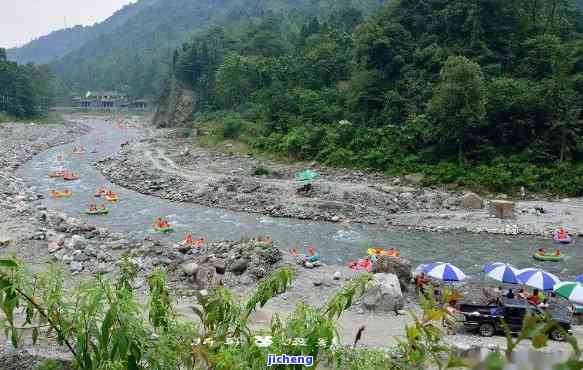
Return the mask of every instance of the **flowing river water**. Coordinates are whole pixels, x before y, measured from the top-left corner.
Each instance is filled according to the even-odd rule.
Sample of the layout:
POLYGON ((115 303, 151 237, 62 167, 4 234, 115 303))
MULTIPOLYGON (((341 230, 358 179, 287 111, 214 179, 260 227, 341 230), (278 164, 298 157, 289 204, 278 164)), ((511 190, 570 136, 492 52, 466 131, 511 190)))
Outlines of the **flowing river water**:
POLYGON ((179 241, 190 231, 194 236, 212 240, 236 239, 261 235, 270 235, 281 247, 304 246, 313 243, 321 252, 323 261, 330 264, 343 264, 348 260, 361 258, 369 245, 395 246, 414 264, 436 261, 452 262, 474 278, 479 278, 482 267, 485 263, 497 261, 511 263, 518 267, 541 267, 566 279, 582 272, 583 250, 576 243, 561 248, 566 258, 560 263, 534 261, 531 254, 543 244, 553 249, 552 241, 544 239, 462 233, 433 233, 408 231, 401 228, 388 228, 357 224, 341 224, 278 218, 174 202, 159 198, 140 194, 117 186, 107 181, 91 163, 118 152, 121 144, 129 140, 136 140, 143 136, 143 129, 129 128, 120 129, 111 121, 97 118, 84 122, 93 128, 90 133, 77 139, 74 143, 50 149, 38 155, 20 168, 17 174, 37 190, 47 196, 46 204, 50 209, 61 210, 70 216, 85 219, 98 226, 102 226, 131 237, 149 237, 179 241), (116 204, 107 204, 111 212, 106 216, 88 216, 84 213, 89 204, 103 202, 98 198, 94 198, 94 193, 103 186, 119 193, 120 201, 116 204), (71 182, 47 177, 49 171, 58 169, 60 165, 80 175, 80 180, 71 182), (151 228, 157 216, 167 217, 177 232, 167 235, 160 235, 151 228), (53 199, 48 197, 51 189, 59 190, 68 189, 73 190, 73 197, 66 199, 53 199), (85 147, 86 153, 82 155, 71 155, 73 145, 85 147), (61 153, 65 154, 65 162, 59 163, 56 157, 61 153))

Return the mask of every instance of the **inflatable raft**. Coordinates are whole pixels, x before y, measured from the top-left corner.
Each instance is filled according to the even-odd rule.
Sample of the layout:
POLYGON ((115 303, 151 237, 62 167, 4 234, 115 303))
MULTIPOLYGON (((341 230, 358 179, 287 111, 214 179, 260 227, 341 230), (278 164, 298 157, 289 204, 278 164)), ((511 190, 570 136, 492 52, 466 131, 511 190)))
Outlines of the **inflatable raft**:
POLYGON ((85 212, 89 215, 106 215, 110 212, 109 211, 108 209, 102 209, 104 208, 91 211, 93 210, 88 210, 85 212))
POLYGON ((51 178, 61 178, 67 174, 63 171, 52 171, 47 175, 51 178))
POLYGON ((156 225, 154 225, 154 230, 155 230, 161 233, 169 233, 174 231, 175 230, 171 227, 170 226, 166 227, 160 227, 156 225))
POLYGON ((571 243, 572 239, 570 235, 567 233, 565 233, 562 237, 559 232, 555 232, 553 239, 554 241, 559 243, 566 244, 571 243))
POLYGON ((50 194, 52 198, 63 198, 72 196, 73 192, 69 190, 66 190, 62 191, 51 191, 50 194))
POLYGON ((368 259, 361 259, 357 261, 352 261, 348 262, 347 266, 354 271, 365 270, 363 271, 371 272, 372 270, 372 262, 368 259))
POLYGON ((400 253, 396 250, 392 249, 393 250, 386 250, 382 248, 380 248, 372 247, 367 250, 367 254, 370 256, 374 256, 377 257, 382 256, 395 257, 399 257, 400 253))
POLYGON ((66 181, 74 181, 79 179, 79 176, 76 175, 72 173, 68 173, 63 176, 63 179, 66 181))
POLYGON ((313 255, 309 256, 310 255, 305 255, 305 260, 311 263, 313 263, 319 261, 320 257, 320 252, 318 251, 316 251, 313 255))
POLYGON ((563 254, 557 256, 555 253, 548 253, 542 254, 538 252, 536 252, 533 256, 534 259, 541 261, 545 261, 558 262, 564 259, 564 255, 561 255, 563 254))
POLYGON ((117 195, 115 194, 111 195, 105 195, 106 200, 112 202, 117 202, 119 199, 117 195))

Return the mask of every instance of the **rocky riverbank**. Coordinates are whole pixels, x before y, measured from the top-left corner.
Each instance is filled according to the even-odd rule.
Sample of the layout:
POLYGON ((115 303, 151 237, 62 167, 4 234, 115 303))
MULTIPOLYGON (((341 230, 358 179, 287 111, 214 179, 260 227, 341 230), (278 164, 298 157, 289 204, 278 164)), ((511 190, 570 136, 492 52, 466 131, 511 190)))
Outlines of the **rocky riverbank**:
POLYGON ((285 164, 250 156, 230 153, 228 147, 223 150, 210 150, 178 137, 173 131, 155 130, 150 138, 126 146, 114 157, 105 159, 96 164, 103 174, 112 182, 141 193, 181 202, 189 202, 207 206, 274 216, 335 222, 352 222, 404 227, 412 230, 429 231, 453 231, 515 235, 537 235, 548 236, 561 224, 575 234, 583 233, 583 200, 541 201, 523 201, 515 203, 515 218, 501 219, 491 216, 488 210, 489 200, 470 192, 419 187, 422 176, 414 175, 397 178, 388 178, 381 175, 321 167, 315 163, 285 164), (321 176, 307 187, 295 180, 294 175, 307 167, 319 172, 321 176))

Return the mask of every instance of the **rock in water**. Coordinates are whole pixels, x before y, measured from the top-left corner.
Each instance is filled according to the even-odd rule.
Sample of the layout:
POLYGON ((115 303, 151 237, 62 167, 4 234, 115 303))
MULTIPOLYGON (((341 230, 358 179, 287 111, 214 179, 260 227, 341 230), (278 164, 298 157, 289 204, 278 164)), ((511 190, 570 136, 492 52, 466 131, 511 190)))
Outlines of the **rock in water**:
POLYGON ((333 280, 340 280, 342 276, 342 274, 338 271, 336 271, 333 275, 333 280))
POLYGON ((483 199, 476 194, 472 192, 466 192, 461 199, 461 204, 463 208, 470 209, 482 209, 483 207, 483 199))
POLYGON ((363 304, 366 309, 378 312, 396 312, 404 308, 404 298, 400 287, 399 278, 394 274, 381 273, 379 274, 375 274, 370 288, 365 294, 363 298, 363 304))

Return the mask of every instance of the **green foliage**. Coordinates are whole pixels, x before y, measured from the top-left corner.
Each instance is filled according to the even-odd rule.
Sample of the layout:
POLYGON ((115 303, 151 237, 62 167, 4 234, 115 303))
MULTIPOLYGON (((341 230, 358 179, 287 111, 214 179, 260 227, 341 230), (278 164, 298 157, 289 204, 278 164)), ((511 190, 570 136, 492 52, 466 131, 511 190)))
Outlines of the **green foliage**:
POLYGON ((461 161, 464 140, 471 128, 481 123, 485 115, 485 100, 483 76, 479 65, 463 57, 449 57, 440 73, 440 80, 429 103, 428 112, 436 121, 436 131, 442 140, 453 140, 457 143, 459 150, 459 161, 461 161))
POLYGON ((339 2, 318 18, 271 13, 255 16, 251 22, 236 23, 200 34, 178 51, 177 67, 173 75, 182 83, 193 90, 199 101, 196 117, 204 122, 204 114, 219 113, 225 117, 237 117, 245 121, 240 130, 237 121, 213 120, 218 127, 212 135, 218 140, 240 140, 256 150, 294 159, 317 160, 329 165, 386 171, 392 173, 425 172, 430 183, 454 182, 493 191, 524 187, 538 191, 580 194, 580 186, 568 176, 559 177, 560 169, 574 169, 583 156, 580 95, 583 91, 583 50, 581 36, 583 16, 571 0, 533 3, 501 0, 453 1, 395 1, 370 18, 360 17, 359 13, 370 14, 352 2, 339 2))
MULTIPOLYGON (((81 283, 71 291, 64 291, 64 272, 57 266, 52 264, 46 272, 33 275, 19 261, 0 258, 0 308, 7 319, 1 322, 17 347, 23 332, 32 330, 35 342, 40 335, 56 334, 57 341, 68 347, 73 359, 70 366, 75 369, 242 369, 265 369, 267 354, 309 355, 315 359, 312 368, 347 369, 380 369, 403 370, 427 368, 447 369, 462 368, 501 369, 506 362, 499 352, 492 353, 481 365, 457 358, 443 340, 443 334, 438 324, 449 316, 443 304, 455 294, 445 289, 442 301, 437 301, 431 294, 421 299, 422 319, 411 313, 412 319, 397 345, 383 351, 356 348, 357 338, 352 348, 338 346, 337 319, 364 293, 371 278, 369 274, 359 275, 320 308, 303 303, 298 304, 290 315, 283 320, 275 313, 269 327, 260 330, 250 329, 249 320, 251 312, 288 288, 294 275, 288 267, 277 270, 261 282, 254 293, 243 303, 238 302, 229 290, 221 286, 208 292, 202 291, 198 297, 200 305, 193 309, 200 319, 200 323, 178 321, 173 313, 172 300, 166 287, 164 273, 158 270, 148 277, 150 295, 147 309, 142 306, 131 286, 134 275, 130 260, 123 261, 125 266, 115 282, 104 281, 101 276, 81 283)), ((523 330, 516 339, 509 334, 506 357, 524 340, 531 337, 533 347, 545 346, 549 332, 561 328, 547 316, 543 317, 527 316, 523 330)), ((557 365, 559 369, 577 368, 581 361, 581 351, 575 338, 563 332, 573 351, 567 362, 557 365)), ((70 365, 47 360, 40 369, 66 368, 70 365)), ((303 369, 304 365, 291 365, 295 369, 303 369)), ((284 369, 282 365, 274 365, 275 369, 284 369)))
POLYGON ((31 118, 41 116, 47 113, 52 101, 53 85, 52 87, 53 75, 46 66, 22 65, 7 61, 6 57, 5 50, 0 48, 0 114, 11 116, 17 118, 31 118))

